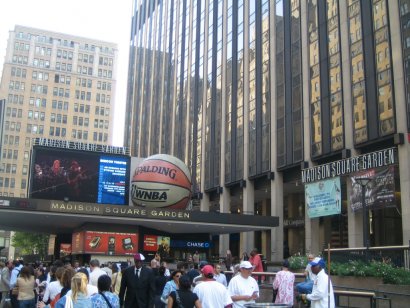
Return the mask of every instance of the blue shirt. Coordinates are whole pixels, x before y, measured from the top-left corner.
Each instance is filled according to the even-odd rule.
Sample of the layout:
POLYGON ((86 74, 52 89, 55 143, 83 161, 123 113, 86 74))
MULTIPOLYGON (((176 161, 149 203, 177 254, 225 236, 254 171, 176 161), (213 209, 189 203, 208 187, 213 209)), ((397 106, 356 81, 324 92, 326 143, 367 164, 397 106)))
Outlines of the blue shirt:
MULTIPOLYGON (((109 308, 108 304, 104 298, 101 294, 97 293, 98 294, 94 294, 91 298, 93 308, 109 308)), ((113 308, 119 308, 120 306, 119 301, 119 297, 115 294, 107 291, 103 292, 103 293, 113 308)))
MULTIPOLYGON (((74 308, 91 308, 93 307, 90 299, 85 296, 84 294, 80 293, 79 293, 77 297, 77 300, 75 301, 70 297, 73 302, 73 304, 74 308)), ((55 308, 64 308, 66 303, 67 295, 65 295, 56 303, 55 308)))

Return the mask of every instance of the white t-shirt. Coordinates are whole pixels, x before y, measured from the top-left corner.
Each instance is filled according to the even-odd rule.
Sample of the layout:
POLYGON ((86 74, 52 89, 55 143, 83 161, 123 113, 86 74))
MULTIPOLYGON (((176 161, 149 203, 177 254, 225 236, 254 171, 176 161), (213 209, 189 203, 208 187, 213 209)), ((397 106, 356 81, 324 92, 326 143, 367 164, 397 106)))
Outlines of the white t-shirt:
POLYGON ((90 274, 89 279, 90 284, 97 287, 98 285, 98 278, 103 275, 107 275, 107 273, 100 268, 99 267, 95 267, 90 274))
MULTIPOLYGON (((251 296, 256 291, 259 297, 259 287, 255 279, 250 276, 246 279, 241 276, 241 274, 238 274, 231 279, 228 286, 228 289, 230 296, 251 296)), ((246 300, 233 301, 233 308, 245 308, 245 304, 255 303, 255 300, 245 301, 246 300)))
POLYGON ((45 291, 43 298, 43 301, 46 302, 50 299, 52 301, 55 297, 56 295, 60 293, 63 287, 58 280, 57 280, 48 284, 45 291))
MULTIPOLYGON (((98 293, 98 288, 92 285, 88 284, 87 285, 87 298, 89 298, 93 295, 98 293)), ((72 292, 70 289, 67 293, 67 295, 71 296, 72 292)))
POLYGON ((221 273, 218 275, 216 275, 215 273, 214 278, 217 282, 219 282, 225 286, 226 288, 227 286, 227 280, 225 274, 221 273))
POLYGON ((226 288, 220 283, 216 281, 204 281, 199 284, 194 288, 193 293, 197 294, 198 297, 201 303, 203 308, 207 308, 224 307, 230 304, 232 304, 232 300, 226 288))
POLYGON ((326 307, 335 308, 335 302, 333 289, 332 282, 328 280, 329 278, 323 269, 315 276, 312 292, 311 294, 307 294, 307 299, 311 301, 311 307, 314 308, 328 308, 326 307), (328 290, 328 285, 330 285, 329 293, 328 290), (330 306, 328 302, 330 296, 330 306))

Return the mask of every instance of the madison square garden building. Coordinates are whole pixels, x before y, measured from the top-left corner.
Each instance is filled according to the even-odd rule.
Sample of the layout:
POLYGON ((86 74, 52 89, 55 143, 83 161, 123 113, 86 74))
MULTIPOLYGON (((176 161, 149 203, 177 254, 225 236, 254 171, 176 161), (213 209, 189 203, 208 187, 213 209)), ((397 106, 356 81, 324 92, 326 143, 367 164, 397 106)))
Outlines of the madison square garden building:
POLYGON ((368 230, 370 246, 406 245, 410 239, 410 149, 409 142, 410 120, 410 0, 305 0, 237 0, 135 0, 131 33, 129 75, 125 136, 125 146, 130 147, 132 156, 145 157, 158 153, 175 154, 191 168, 193 187, 192 210, 276 216, 280 217, 280 227, 265 231, 215 236, 215 253, 225 254, 226 249, 231 249, 236 256, 255 247, 270 260, 281 260, 283 255, 308 252, 319 253, 327 243, 334 247, 363 247, 363 230, 368 230), (362 209, 361 188, 357 177, 368 177, 371 181, 366 187, 366 212, 362 209), (334 183, 324 195, 319 192, 334 183))

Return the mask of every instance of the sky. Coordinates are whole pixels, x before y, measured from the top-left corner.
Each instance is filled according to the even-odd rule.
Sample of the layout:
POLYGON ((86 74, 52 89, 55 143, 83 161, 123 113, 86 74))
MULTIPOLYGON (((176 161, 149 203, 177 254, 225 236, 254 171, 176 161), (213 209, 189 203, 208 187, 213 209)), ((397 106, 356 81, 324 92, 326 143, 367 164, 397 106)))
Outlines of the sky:
POLYGON ((118 56, 117 85, 115 103, 114 136, 121 136, 121 138, 113 138, 115 146, 122 146, 123 142, 122 138, 124 125, 127 78, 128 58, 133 0, 17 0, 0 0, 0 74, 2 70, 9 36, 9 31, 14 29, 15 25, 19 25, 57 32, 115 43, 118 45, 119 52, 118 56))

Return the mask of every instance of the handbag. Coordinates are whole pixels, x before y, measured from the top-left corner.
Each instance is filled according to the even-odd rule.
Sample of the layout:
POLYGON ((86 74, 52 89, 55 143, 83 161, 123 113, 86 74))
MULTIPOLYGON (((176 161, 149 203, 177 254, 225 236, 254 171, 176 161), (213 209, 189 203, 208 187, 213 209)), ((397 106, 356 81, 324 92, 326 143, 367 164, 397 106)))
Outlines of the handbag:
POLYGON ((183 306, 179 296, 178 290, 175 291, 176 297, 176 301, 178 305, 178 308, 184 308, 184 306, 183 306))
POLYGON ((19 292, 19 290, 18 286, 15 286, 15 288, 14 286, 11 292, 11 293, 13 296, 17 296, 19 292))
POLYGON ((71 300, 71 296, 67 295, 66 294, 66 299, 65 303, 64 308, 74 308, 72 298, 71 300))
POLYGON ((168 298, 165 298, 161 296, 160 298, 161 302, 167 305, 168 303, 168 298))

